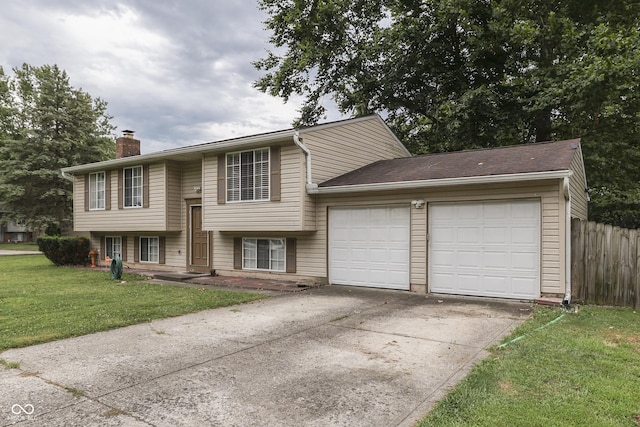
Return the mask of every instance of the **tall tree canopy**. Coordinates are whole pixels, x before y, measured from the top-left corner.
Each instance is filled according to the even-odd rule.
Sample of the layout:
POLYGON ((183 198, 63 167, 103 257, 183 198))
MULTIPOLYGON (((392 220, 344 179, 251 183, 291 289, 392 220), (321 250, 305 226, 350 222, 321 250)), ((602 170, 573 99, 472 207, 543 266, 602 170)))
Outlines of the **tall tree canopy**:
POLYGON ((261 8, 269 14, 266 26, 272 33, 270 40, 275 49, 253 65, 266 73, 254 84, 258 89, 286 99, 296 94, 306 97, 296 125, 315 124, 324 113, 322 102, 326 95, 333 98, 342 112, 356 114, 380 112, 411 151, 417 154, 581 137, 590 188, 590 218, 629 227, 640 227, 640 118, 640 3, 634 0, 384 0, 261 0, 261 8))
POLYGON ((20 68, 13 68, 13 77, 6 74, 0 66, 0 204, 8 218, 24 223, 31 228, 40 230, 64 228, 72 224, 72 184, 61 176, 59 168, 113 158, 115 147, 110 134, 115 128, 110 124, 105 102, 71 86, 67 73, 56 66, 47 65, 36 67, 25 64, 20 68))

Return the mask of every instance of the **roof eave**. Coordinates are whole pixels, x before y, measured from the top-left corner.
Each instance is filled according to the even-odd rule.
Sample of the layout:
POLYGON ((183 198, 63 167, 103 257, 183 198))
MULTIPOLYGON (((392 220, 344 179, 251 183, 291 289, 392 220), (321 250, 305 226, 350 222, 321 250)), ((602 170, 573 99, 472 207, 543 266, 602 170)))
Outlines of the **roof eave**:
POLYGON ((316 187, 307 189, 310 194, 330 194, 349 193, 373 191, 392 191, 434 187, 442 187, 459 185, 486 184, 512 182, 519 182, 552 179, 560 179, 571 176, 574 173, 570 170, 562 170, 560 171, 532 172, 511 174, 464 177, 409 181, 377 183, 323 187, 316 187))
POLYGON ((136 164, 165 160, 169 160, 177 156, 193 155, 223 151, 227 151, 230 149, 240 149, 249 146, 265 143, 269 143, 282 140, 288 138, 292 138, 296 131, 294 128, 289 130, 281 131, 262 135, 258 135, 242 138, 178 148, 159 152, 116 159, 93 163, 62 168, 63 173, 71 173, 86 172, 94 170, 106 169, 136 164))

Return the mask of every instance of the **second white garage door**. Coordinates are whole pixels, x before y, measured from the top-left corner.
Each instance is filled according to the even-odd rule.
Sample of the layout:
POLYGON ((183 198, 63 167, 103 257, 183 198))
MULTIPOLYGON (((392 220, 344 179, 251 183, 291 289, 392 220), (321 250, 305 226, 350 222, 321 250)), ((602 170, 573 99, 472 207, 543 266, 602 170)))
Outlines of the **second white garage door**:
POLYGON ((432 292, 507 298, 530 299, 540 297, 540 203, 536 200, 454 203, 431 204, 429 208, 429 230, 430 236, 429 249, 429 287, 432 292))
POLYGON ((409 268, 410 210, 409 206, 395 206, 393 207, 347 208, 330 208, 329 213, 329 279, 332 284, 350 285, 409 290, 409 268))

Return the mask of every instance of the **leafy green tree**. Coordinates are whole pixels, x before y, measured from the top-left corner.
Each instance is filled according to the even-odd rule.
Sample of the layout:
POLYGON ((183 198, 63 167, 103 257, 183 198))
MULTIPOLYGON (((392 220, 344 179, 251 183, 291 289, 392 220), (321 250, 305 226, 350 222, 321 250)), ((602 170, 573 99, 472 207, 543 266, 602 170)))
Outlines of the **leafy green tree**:
POLYGON ((316 123, 324 114, 323 99, 332 97, 342 112, 357 115, 377 112, 386 117, 390 126, 413 153, 428 153, 582 137, 591 194, 590 218, 630 227, 640 227, 640 120, 640 3, 634 0, 406 0, 327 0, 299 1, 261 0, 260 7, 270 15, 265 24, 272 33, 270 41, 275 49, 253 64, 265 74, 254 84, 260 90, 285 99, 297 94, 305 97, 296 126, 316 123))
POLYGON ((71 86, 67 73, 56 66, 45 65, 38 67, 25 64, 20 68, 13 68, 13 77, 6 74, 0 66, 0 201, 8 218, 21 222, 33 229, 44 231, 56 231, 70 226, 72 222, 72 184, 61 176, 59 168, 113 158, 115 147, 110 133, 115 129, 108 121, 112 118, 106 114, 107 103, 71 86))

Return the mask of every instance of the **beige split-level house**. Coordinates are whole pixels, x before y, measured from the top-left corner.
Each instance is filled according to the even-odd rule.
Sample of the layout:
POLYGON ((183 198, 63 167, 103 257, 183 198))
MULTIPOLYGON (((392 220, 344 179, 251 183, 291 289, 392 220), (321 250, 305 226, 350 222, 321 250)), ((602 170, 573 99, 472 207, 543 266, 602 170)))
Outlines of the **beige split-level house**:
POLYGON ((117 159, 65 168, 62 173, 74 181, 74 230, 89 233, 100 258, 120 256, 126 265, 150 268, 296 280, 441 293, 523 299, 535 299, 543 295, 570 296, 570 218, 587 218, 586 180, 579 140, 543 143, 412 157, 377 114, 299 129, 290 129, 140 155, 139 142, 131 133, 117 139, 117 159))

